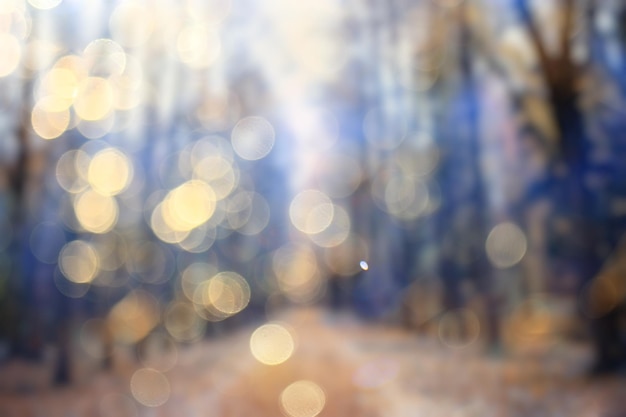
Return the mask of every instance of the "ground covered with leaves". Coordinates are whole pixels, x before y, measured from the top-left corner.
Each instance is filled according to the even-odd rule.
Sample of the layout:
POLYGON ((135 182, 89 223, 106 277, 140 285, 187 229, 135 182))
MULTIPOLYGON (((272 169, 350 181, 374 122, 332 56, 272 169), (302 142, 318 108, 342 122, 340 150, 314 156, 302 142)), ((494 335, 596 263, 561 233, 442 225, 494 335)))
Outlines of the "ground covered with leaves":
POLYGON ((250 336, 257 326, 252 326, 188 346, 179 346, 176 352, 153 362, 154 372, 137 362, 132 355, 117 354, 111 371, 75 371, 75 383, 66 387, 53 387, 48 383, 51 372, 46 366, 15 362, 2 365, 0 376, 0 417, 153 417, 186 416, 257 417, 286 415, 296 417, 312 417, 321 408, 318 416, 389 417, 552 416, 611 417, 626 416, 626 380, 615 377, 588 379, 584 372, 590 361, 588 348, 568 343, 555 343, 546 347, 487 355, 478 342, 462 347, 450 347, 437 338, 386 325, 366 324, 348 315, 335 315, 322 310, 298 310, 280 316, 279 321, 294 333, 295 349, 289 359, 277 365, 267 365, 257 361, 250 350, 250 336), (293 410, 281 404, 285 389, 296 381, 311 381, 322 389, 323 399, 314 403, 305 401, 293 410))

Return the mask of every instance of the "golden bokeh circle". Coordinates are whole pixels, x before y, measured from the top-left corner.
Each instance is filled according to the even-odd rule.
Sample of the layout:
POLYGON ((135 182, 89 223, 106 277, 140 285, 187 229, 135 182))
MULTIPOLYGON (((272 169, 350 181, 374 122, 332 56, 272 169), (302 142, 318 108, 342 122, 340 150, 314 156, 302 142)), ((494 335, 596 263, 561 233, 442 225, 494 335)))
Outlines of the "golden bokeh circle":
POLYGON ((325 405, 326 399, 324 391, 314 382, 306 380, 301 380, 291 384, 283 390, 280 396, 280 404, 281 408, 286 415, 290 417, 315 417, 322 411, 325 405))
POLYGON ((250 338, 250 350, 254 357, 260 362, 267 365, 277 365, 283 363, 291 357, 295 348, 294 340, 292 334, 283 326, 279 324, 265 324, 256 329, 252 334, 250 338))

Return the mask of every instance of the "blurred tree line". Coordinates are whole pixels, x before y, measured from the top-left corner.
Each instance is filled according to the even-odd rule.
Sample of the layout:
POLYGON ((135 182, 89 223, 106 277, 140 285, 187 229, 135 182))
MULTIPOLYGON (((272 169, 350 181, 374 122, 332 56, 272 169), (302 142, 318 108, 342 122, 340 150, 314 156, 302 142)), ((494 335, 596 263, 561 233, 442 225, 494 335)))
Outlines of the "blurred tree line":
MULTIPOLYGON (((121 268, 114 274, 132 276, 121 286, 90 288, 84 297, 70 298, 54 285, 55 264, 42 264, 32 253, 31 232, 41 220, 58 220, 69 207, 45 185, 63 151, 78 148, 85 140, 78 131, 64 132, 62 139, 41 145, 31 127, 31 109, 39 69, 27 68, 0 81, 10 87, 3 94, 3 135, 0 210, 0 290, 1 308, 0 339, 9 344, 12 355, 40 358, 45 343, 54 343, 60 352, 58 380, 68 380, 72 333, 78 317, 105 317, 130 290, 145 288, 165 305, 178 296, 183 265, 196 261, 214 261, 246 277, 254 293, 245 313, 208 325, 210 333, 265 314, 269 306, 286 304, 289 299, 269 284, 271 254, 294 237, 288 217, 293 146, 294 136, 284 80, 298 79, 298 65, 305 67, 311 101, 325 106, 338 119, 339 143, 320 153, 322 159, 349 152, 357 161, 354 189, 333 199, 350 213, 352 237, 331 248, 311 246, 327 291, 306 301, 329 300, 336 307, 350 306, 369 318, 402 314, 411 325, 428 326, 451 313, 462 339, 476 316, 489 347, 497 349, 508 330, 516 313, 529 323, 540 323, 555 300, 568 299, 575 308, 567 313, 589 323, 588 333, 596 346, 596 371, 613 370, 624 365, 625 333, 623 322, 626 295, 621 242, 626 216, 624 100, 626 93, 626 7, 618 1, 436 0, 422 2, 355 0, 340 6, 319 6, 336 24, 311 28, 314 40, 324 32, 342 46, 346 61, 328 77, 326 60, 313 65, 295 52, 279 66, 264 52, 281 48, 271 36, 263 53, 256 51, 267 21, 241 29, 255 19, 256 8, 228 29, 230 58, 218 68, 192 67, 156 53, 143 59, 151 100, 138 110, 147 121, 140 133, 108 133, 103 139, 122 146, 134 134, 143 145, 133 151, 138 175, 143 175, 141 192, 132 197, 142 204, 154 198, 153 192, 177 181, 174 167, 160 163, 206 133, 229 136, 239 117, 261 113, 274 122, 278 143, 270 156, 256 165, 240 160, 245 183, 265 197, 271 209, 271 220, 262 233, 251 236, 219 228, 215 247, 189 255, 158 240, 141 213, 133 214, 116 229, 131 248, 137 242, 154 242, 155 253, 145 255, 145 271, 162 256, 169 264, 165 278, 153 285, 137 279, 138 271, 121 268), (245 49, 235 42, 257 36, 245 49), (353 267, 363 260, 368 262, 367 271, 353 267), (489 253, 489 240, 495 241, 495 255, 489 253)), ((90 233, 63 228, 64 242, 90 233)), ((113 350, 111 336, 103 325, 101 337, 106 350, 113 350)), ((294 271, 300 272, 311 259, 299 253, 294 271)), ((345 161, 339 158, 323 168, 334 172, 345 161)), ((307 186, 325 177, 317 171, 307 186)))
MULTIPOLYGON (((409 316, 417 311, 421 324, 480 299, 484 335, 493 347, 499 345, 507 318, 521 305, 528 323, 540 317, 545 310, 559 310, 559 300, 567 300, 570 314, 587 325, 598 355, 593 370, 600 372, 618 368, 624 364, 624 279, 621 270, 622 249, 619 244, 624 230, 623 122, 619 115, 624 104, 624 6, 618 2, 572 1, 537 2, 519 0, 503 2, 483 1, 428 1, 413 9, 404 2, 392 2, 389 13, 378 13, 380 26, 372 25, 372 52, 378 38, 386 50, 369 59, 377 62, 402 58, 401 36, 412 36, 411 63, 392 68, 396 83, 402 85, 403 71, 411 71, 413 95, 424 100, 405 112, 426 114, 430 121, 419 126, 433 137, 441 161, 431 181, 438 185, 438 207, 433 213, 414 219, 393 219, 390 227, 383 212, 370 216, 380 223, 372 227, 403 243, 386 245, 387 270, 398 269, 397 290, 405 296, 409 316), (522 264, 503 266, 489 258, 484 246, 496 224, 507 220, 525 230, 529 249, 522 264), (434 276, 442 304, 432 309, 422 293, 433 287, 427 276, 434 276), (417 290, 406 286, 406 274, 418 283, 417 290), (547 293, 549 297, 540 302, 527 302, 547 293), (427 258, 434 243, 436 261, 427 258), (399 234, 388 232, 395 227, 399 234)), ((372 176, 381 175, 411 150, 406 140, 397 150, 377 152, 388 162, 374 166, 372 176)), ((384 64, 379 65, 377 100, 383 100, 389 91, 398 107, 406 106, 396 84, 385 84, 384 64)), ((415 144, 428 159, 433 153, 417 139, 415 144)), ((511 239, 500 241, 504 246, 514 244, 511 239)), ((418 156, 413 163, 424 163, 418 156)))

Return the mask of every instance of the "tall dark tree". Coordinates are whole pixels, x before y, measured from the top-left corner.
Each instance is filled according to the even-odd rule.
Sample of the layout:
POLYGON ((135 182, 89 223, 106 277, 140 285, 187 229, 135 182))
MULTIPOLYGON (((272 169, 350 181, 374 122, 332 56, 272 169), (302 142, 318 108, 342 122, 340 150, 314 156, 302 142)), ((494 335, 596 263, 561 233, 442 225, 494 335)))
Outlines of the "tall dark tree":
MULTIPOLYGON (((558 29, 558 47, 550 49, 544 29, 539 23, 529 0, 513 0, 514 10, 526 33, 537 60, 534 74, 540 76, 546 107, 556 128, 556 142, 528 124, 526 129, 533 135, 533 139, 542 143, 544 151, 549 157, 548 167, 541 180, 529 185, 524 199, 526 203, 542 199, 550 199, 553 208, 547 227, 549 258, 552 263, 566 264, 576 273, 580 288, 590 283, 601 270, 608 253, 607 249, 615 244, 618 233, 609 229, 607 207, 608 190, 589 180, 594 175, 606 179, 609 168, 598 165, 592 158, 595 143, 589 133, 586 114, 582 104, 584 100, 582 85, 593 69, 592 61, 577 59, 574 53, 574 36, 578 17, 582 15, 588 19, 587 23, 589 36, 593 35, 594 1, 585 5, 589 10, 582 10, 583 4, 574 0, 564 0, 559 4, 560 22, 558 29)), ((619 361, 616 347, 619 343, 619 332, 616 325, 615 312, 610 313, 594 320, 591 327, 597 353, 596 371, 614 368, 619 361)), ((512 101, 519 105, 528 93, 529 88, 514 91, 512 101)), ((491 56, 487 60, 497 64, 498 59, 491 56)))

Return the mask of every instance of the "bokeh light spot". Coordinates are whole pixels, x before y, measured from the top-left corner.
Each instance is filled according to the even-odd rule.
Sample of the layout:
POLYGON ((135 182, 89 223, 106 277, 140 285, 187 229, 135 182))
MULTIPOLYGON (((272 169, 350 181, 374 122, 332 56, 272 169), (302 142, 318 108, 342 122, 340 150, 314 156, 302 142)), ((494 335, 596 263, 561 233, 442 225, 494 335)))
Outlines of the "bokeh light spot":
POLYGON ((92 281, 99 271, 99 260, 96 252, 89 243, 80 240, 76 240, 66 244, 62 249, 59 255, 59 266, 64 276, 69 280, 75 283, 88 283, 92 281))
POLYGON ((68 127, 70 122, 70 114, 67 109, 53 110, 49 110, 60 108, 55 104, 49 104, 55 101, 53 97, 46 97, 36 103, 31 114, 31 122, 34 132, 43 139, 55 139, 62 135, 68 127))
POLYGON ((250 348, 253 355, 259 362, 268 365, 277 365, 282 363, 289 359, 293 353, 295 346, 293 338, 290 332, 286 328, 279 324, 266 324, 256 329, 252 334, 250 340, 250 348))
POLYGON ((188 303, 177 302, 170 305, 167 309, 164 316, 164 325, 167 331, 175 340, 183 342, 191 342, 199 339, 205 331, 205 322, 197 315, 193 306, 188 303))
POLYGON ((216 205, 216 196, 211 186, 204 182, 199 180, 192 180, 184 183, 170 192, 166 197, 161 207, 163 219, 170 229, 177 231, 188 231, 203 224, 210 219, 215 211, 216 205))
POLYGON ((486 249, 488 257, 494 266, 501 268, 509 268, 519 263, 525 255, 527 250, 527 240, 525 234, 519 227, 512 223, 502 223, 495 226, 488 235, 486 243, 486 249))
POLYGON ((331 222, 325 229, 318 233, 314 234, 309 234, 308 236, 314 243, 320 247, 329 248, 336 247, 346 240, 350 233, 351 229, 351 222, 350 217, 346 209, 337 205, 333 205, 332 208, 333 216, 331 222))
POLYGON ((133 167, 129 158, 120 151, 114 148, 110 148, 98 152, 91 160, 88 171, 88 181, 95 191, 104 196, 113 196, 118 194, 127 188, 132 178, 133 172, 133 167))
POLYGON ((100 77, 88 77, 80 83, 77 96, 74 102, 74 108, 78 116, 84 120, 93 121, 102 119, 108 115, 113 109, 113 91, 109 81, 100 77))
POLYGON ((88 154, 81 150, 70 150, 66 152, 58 159, 55 172, 57 181, 61 188, 62 188, 69 193, 76 194, 84 191, 88 187, 87 178, 87 170, 90 162, 90 158, 88 154))
POLYGON ((168 378, 164 374, 154 369, 148 368, 144 368, 138 370, 132 375, 130 385, 132 396, 141 404, 148 407, 158 407, 166 403, 170 396, 171 390, 168 378))
POLYGON ((290 417, 315 417, 324 409, 326 398, 324 391, 318 385, 313 382, 305 380, 301 380, 293 383, 284 389, 280 396, 280 405, 285 414, 290 417))
POLYGON ((81 226, 88 231, 95 233, 105 233, 111 230, 117 222, 119 209, 116 200, 112 197, 102 195, 92 190, 87 190, 76 198, 74 205, 76 216, 81 226))
POLYGON ((250 300, 250 288, 248 284, 242 276, 234 272, 226 271, 218 274, 209 280, 203 300, 207 306, 214 308, 223 314, 230 316, 238 313, 244 309, 248 304, 250 300))
POLYGON ((256 116, 251 116, 240 120, 233 129, 231 137, 233 149, 242 159, 254 161, 261 159, 268 155, 274 146, 275 136, 274 128, 266 119, 256 116))
POLYGON ((67 110, 72 104, 78 92, 79 81, 77 76, 71 69, 56 67, 48 72, 42 81, 42 91, 45 96, 55 99, 47 102, 46 109, 50 111, 58 111, 67 110))
POLYGON ((290 244, 279 248, 274 254, 272 260, 272 267, 277 279, 279 287, 283 294, 292 301, 299 303, 308 303, 315 299, 320 293, 322 282, 320 269, 315 252, 309 246, 290 244))
POLYGON ((86 46, 83 52, 83 59, 90 74, 101 79, 106 79, 112 76, 122 74, 126 66, 126 55, 124 49, 117 43, 110 39, 103 38, 101 39, 95 39, 86 46))
POLYGON ((463 348, 468 346, 477 340, 480 333, 480 323, 478 318, 474 312, 468 309, 459 309, 450 311, 443 315, 439 321, 438 328, 438 333, 440 341, 445 345, 452 348, 463 348))
POLYGON ((322 232, 331 224, 334 214, 334 206, 328 196, 320 191, 316 190, 306 190, 297 194, 292 201, 289 208, 289 213, 292 224, 300 231, 307 234, 316 234, 322 232))

